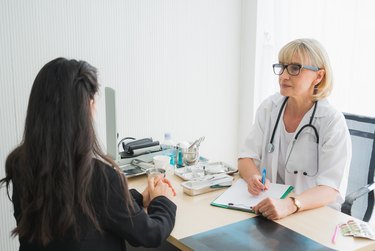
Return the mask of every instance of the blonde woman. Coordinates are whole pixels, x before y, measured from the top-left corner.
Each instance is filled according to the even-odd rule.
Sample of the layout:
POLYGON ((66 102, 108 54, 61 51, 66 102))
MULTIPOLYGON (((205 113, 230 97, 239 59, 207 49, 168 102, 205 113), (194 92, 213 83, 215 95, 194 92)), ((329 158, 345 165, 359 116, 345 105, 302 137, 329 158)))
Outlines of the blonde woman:
POLYGON ((295 197, 290 197, 286 199, 277 199, 267 198, 254 207, 254 211, 272 220, 283 218, 294 213, 327 205, 339 209, 345 197, 351 156, 351 142, 350 137, 343 114, 332 107, 326 98, 331 93, 333 80, 332 71, 326 51, 319 42, 313 39, 297 39, 286 44, 279 53, 279 62, 273 65, 273 72, 279 76, 280 92, 267 98, 258 108, 256 118, 240 152, 238 164, 241 177, 248 183, 248 192, 254 195, 260 194, 263 189, 267 189, 269 182, 286 184, 294 186, 295 197), (262 183, 260 172, 261 168, 266 168, 266 183, 262 183))

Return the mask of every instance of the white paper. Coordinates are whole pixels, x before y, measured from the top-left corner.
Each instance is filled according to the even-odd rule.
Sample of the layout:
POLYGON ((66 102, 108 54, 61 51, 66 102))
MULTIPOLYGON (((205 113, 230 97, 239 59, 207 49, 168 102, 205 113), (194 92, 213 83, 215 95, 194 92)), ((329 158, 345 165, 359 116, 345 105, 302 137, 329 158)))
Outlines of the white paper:
POLYGON ((275 198, 281 198, 284 194, 291 186, 287 185, 281 184, 270 183, 268 190, 260 193, 260 195, 256 196, 251 195, 248 191, 247 184, 243 179, 239 179, 221 195, 217 199, 213 201, 214 204, 218 204, 223 206, 227 206, 230 204, 235 207, 246 209, 249 209, 257 204, 264 199, 268 197, 275 198))

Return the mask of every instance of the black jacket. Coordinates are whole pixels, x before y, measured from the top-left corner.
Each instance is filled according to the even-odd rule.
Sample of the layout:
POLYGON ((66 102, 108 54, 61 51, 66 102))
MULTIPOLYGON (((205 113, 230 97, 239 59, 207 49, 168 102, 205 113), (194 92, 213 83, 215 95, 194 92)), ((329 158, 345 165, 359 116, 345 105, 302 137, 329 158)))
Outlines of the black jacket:
MULTIPOLYGON (((39 250, 46 250, 50 251, 63 250, 106 250, 126 251, 125 240, 129 242, 132 246, 157 247, 169 236, 174 226, 176 211, 176 205, 164 196, 160 196, 153 199, 147 209, 148 213, 146 213, 143 207, 143 198, 141 194, 132 188, 130 192, 134 202, 135 213, 131 216, 125 205, 125 201, 119 177, 115 170, 98 160, 95 160, 95 169, 104 167, 106 173, 109 180, 109 191, 108 204, 104 203, 105 199, 105 195, 103 191, 104 181, 103 175, 98 175, 95 171, 94 178, 94 190, 93 197, 94 207, 100 224, 104 230, 104 233, 99 233, 88 219, 82 213, 79 217, 81 232, 80 239, 76 240, 72 234, 68 233, 60 240, 54 240, 45 247, 30 243, 25 239, 20 239, 20 251, 39 250)), ((13 192, 14 215, 17 220, 21 214, 17 192, 14 187, 13 192)))

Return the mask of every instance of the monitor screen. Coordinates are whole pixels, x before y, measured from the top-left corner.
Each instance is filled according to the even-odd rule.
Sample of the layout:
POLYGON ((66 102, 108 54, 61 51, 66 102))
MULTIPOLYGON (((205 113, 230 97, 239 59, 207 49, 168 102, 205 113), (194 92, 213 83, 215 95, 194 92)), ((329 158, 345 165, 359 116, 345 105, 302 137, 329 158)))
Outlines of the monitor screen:
POLYGON ((116 109, 115 90, 109 87, 105 87, 105 99, 106 121, 106 143, 107 153, 119 166, 127 177, 139 176, 137 175, 145 174, 145 170, 137 166, 130 164, 131 159, 121 159, 118 150, 117 142, 118 134, 117 132, 116 109))

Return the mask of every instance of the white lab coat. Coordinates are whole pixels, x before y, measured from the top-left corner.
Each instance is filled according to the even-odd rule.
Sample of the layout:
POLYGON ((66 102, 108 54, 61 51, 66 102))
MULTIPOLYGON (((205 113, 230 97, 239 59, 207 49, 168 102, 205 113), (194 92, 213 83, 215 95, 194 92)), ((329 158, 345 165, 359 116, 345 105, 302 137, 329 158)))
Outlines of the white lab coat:
MULTIPOLYGON (((318 147, 319 155, 317 156, 316 138, 312 128, 305 128, 296 141, 290 158, 287 165, 287 171, 284 167, 285 175, 285 184, 294 186, 294 193, 299 194, 308 189, 320 185, 325 185, 336 189, 340 195, 332 207, 339 209, 345 198, 347 186, 351 156, 351 141, 347 126, 343 114, 332 107, 326 99, 318 101, 316 112, 312 123, 317 129, 319 136, 319 142, 318 147), (304 175, 304 171, 311 175, 318 173, 311 177, 304 175), (294 174, 295 169, 298 173, 294 174)), ((283 120, 281 116, 273 142, 275 151, 269 154, 267 150, 280 108, 285 98, 278 93, 271 96, 262 103, 257 111, 255 122, 252 126, 243 146, 240 151, 238 158, 252 158, 258 168, 262 167, 266 167, 267 171, 267 178, 276 184, 280 141, 280 130, 283 120)), ((309 123, 313 108, 304 116, 295 133, 297 133, 301 127, 309 123)), ((288 156, 292 147, 293 141, 292 139, 288 147, 286 156, 288 156)))

